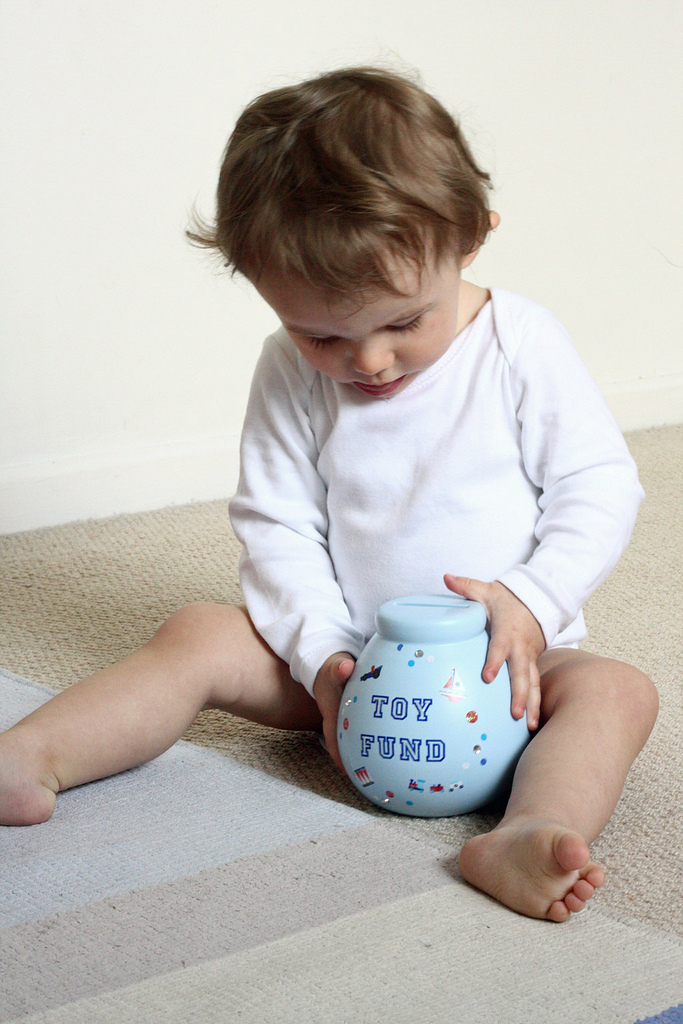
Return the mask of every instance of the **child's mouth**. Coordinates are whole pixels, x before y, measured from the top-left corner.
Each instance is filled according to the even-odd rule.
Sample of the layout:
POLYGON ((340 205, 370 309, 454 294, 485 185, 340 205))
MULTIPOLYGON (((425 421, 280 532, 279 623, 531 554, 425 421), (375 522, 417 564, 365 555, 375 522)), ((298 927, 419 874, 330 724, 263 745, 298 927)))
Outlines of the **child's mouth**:
POLYGON ((383 385, 374 385, 366 384, 356 381, 353 382, 355 387, 364 393, 374 397, 385 397, 395 392, 401 385, 405 379, 405 375, 400 377, 383 385))

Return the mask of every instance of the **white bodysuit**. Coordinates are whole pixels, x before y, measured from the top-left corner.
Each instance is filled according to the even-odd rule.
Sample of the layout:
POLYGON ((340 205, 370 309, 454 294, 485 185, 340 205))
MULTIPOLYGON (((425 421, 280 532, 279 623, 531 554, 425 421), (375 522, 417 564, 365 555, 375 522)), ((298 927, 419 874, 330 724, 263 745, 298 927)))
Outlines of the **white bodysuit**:
POLYGON ((240 484, 229 508, 234 529, 243 546, 240 577, 247 608, 258 631, 310 692, 320 666, 330 654, 344 650, 356 657, 374 630, 374 614, 383 601, 411 594, 445 593, 444 572, 502 583, 526 604, 541 625, 548 646, 577 645, 586 635, 581 607, 615 565, 628 542, 643 493, 629 451, 599 391, 562 328, 547 310, 512 293, 492 288, 490 300, 437 362, 394 396, 376 400, 320 374, 305 361, 283 328, 267 339, 255 373, 242 438, 240 484))

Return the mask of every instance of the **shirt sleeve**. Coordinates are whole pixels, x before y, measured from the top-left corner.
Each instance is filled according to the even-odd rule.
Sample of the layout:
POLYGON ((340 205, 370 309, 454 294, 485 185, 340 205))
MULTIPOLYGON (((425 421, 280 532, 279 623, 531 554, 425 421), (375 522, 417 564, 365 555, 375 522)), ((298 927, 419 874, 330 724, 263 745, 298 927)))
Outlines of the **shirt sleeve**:
POLYGON ((240 580, 247 608, 256 628, 275 653, 289 664, 291 673, 312 694, 316 674, 327 657, 341 650, 357 657, 365 639, 352 624, 329 554, 326 488, 316 469, 318 451, 308 412, 312 380, 305 380, 295 359, 273 335, 266 342, 253 379, 241 441, 241 467, 238 491, 230 503, 231 523, 243 547, 240 563, 240 580))
POLYGON ((549 312, 544 311, 532 325, 518 325, 523 338, 511 362, 510 383, 516 405, 524 467, 539 493, 540 515, 535 528, 537 546, 526 564, 518 565, 500 577, 500 581, 527 605, 540 624, 549 647, 576 618, 585 602, 612 571, 628 543, 644 493, 639 483, 635 463, 602 395, 565 332, 549 312))

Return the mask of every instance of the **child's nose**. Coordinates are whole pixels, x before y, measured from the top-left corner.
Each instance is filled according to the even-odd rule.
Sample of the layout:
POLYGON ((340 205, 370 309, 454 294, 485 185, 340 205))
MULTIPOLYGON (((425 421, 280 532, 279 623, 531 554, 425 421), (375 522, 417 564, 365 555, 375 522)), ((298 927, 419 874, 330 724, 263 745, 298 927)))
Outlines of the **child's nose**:
POLYGON ((383 344, 376 342, 364 342, 355 348, 353 356, 353 363, 354 371, 369 376, 375 375, 391 367, 394 362, 394 353, 390 348, 383 344))

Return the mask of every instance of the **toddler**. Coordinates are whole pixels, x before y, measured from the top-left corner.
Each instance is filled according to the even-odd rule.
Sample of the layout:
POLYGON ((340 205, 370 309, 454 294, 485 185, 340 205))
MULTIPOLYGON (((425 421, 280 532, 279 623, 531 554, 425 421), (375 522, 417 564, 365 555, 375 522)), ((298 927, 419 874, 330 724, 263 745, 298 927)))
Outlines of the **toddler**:
POLYGON ((385 599, 448 590, 484 604, 491 637, 482 678, 490 683, 507 659, 511 677, 511 713, 526 718, 533 737, 519 762, 505 815, 494 830, 465 843, 459 867, 466 880, 522 914, 561 922, 582 908, 605 879, 588 850, 613 813, 630 766, 654 726, 657 691, 637 669, 577 649, 585 634, 581 606, 616 564, 628 541, 642 494, 633 462, 607 407, 560 325, 546 309, 502 289, 477 287, 461 277, 500 218, 488 208, 489 176, 479 168, 451 115, 411 79, 369 67, 338 71, 258 97, 241 115, 223 156, 215 224, 195 226, 190 238, 219 252, 228 266, 247 277, 283 324, 266 342, 256 370, 243 432, 239 488, 230 506, 232 524, 243 546, 240 570, 246 608, 197 603, 175 613, 141 650, 61 693, 0 737, 0 822, 34 824, 51 816, 57 792, 153 759, 178 739, 203 708, 215 708, 280 729, 322 731, 337 766, 336 719, 343 689, 385 599))

